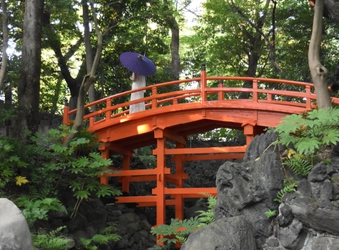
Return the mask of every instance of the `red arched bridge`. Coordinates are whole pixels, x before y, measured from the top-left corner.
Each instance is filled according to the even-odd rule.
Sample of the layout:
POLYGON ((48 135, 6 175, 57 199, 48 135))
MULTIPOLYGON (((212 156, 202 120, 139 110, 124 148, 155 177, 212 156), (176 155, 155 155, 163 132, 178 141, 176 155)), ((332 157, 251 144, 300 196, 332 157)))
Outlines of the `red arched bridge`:
MULTIPOLYGON (((88 122, 88 129, 96 133, 102 145, 100 149, 104 158, 108 158, 113 151, 123 156, 122 166, 109 167, 118 171, 101 177, 101 183, 108 184, 108 179, 112 177, 118 177, 122 184, 122 192, 129 192, 129 183, 134 182, 155 181, 156 185, 151 195, 118 197, 118 203, 136 203, 140 206, 155 206, 157 211, 156 220, 157 225, 165 223, 165 206, 175 206, 175 216, 183 220, 183 199, 202 197, 204 193, 216 194, 216 188, 192 188, 184 187, 184 180, 188 178, 184 170, 184 162, 200 160, 222 160, 242 158, 248 145, 256 134, 262 133, 264 128, 276 126, 284 116, 308 111, 316 107, 316 96, 313 92, 313 85, 308 83, 277 79, 243 77, 207 76, 206 71, 202 70, 200 77, 157 84, 143 88, 113 95, 86 105, 88 109, 95 106, 97 111, 85 115, 84 120, 88 122), (216 128, 226 128, 243 130, 246 137, 246 145, 229 147, 191 148, 186 147, 188 135, 214 130, 216 128), (149 169, 142 169, 134 170, 130 169, 130 161, 135 149, 148 145, 157 145, 152 154, 156 156, 156 167, 149 169), (152 94, 142 99, 119 103, 123 97, 129 97, 131 93, 145 90, 152 94), (129 114, 129 105, 144 102, 147 110, 129 114), (165 159, 166 155, 173 155, 172 159, 175 164, 175 173, 165 166, 165 159), (253 84, 251 88, 241 88, 232 86, 240 85, 245 81, 249 81, 253 84), (174 143, 175 147, 167 148, 166 140, 174 143), (207 87, 216 82, 217 87, 207 87)), ((64 110, 63 123, 68 125, 71 117, 77 110, 70 111, 67 105, 64 110)), ((339 103, 339 98, 333 98, 333 103, 339 103)))

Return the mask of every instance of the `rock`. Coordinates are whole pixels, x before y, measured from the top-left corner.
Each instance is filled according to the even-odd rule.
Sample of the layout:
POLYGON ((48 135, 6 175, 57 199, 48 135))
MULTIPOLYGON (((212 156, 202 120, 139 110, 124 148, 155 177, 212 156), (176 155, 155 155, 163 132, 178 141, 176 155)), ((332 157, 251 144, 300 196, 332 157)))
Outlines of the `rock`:
POLYGON ((73 233, 73 235, 75 242, 75 246, 78 247, 82 246, 81 239, 86 239, 90 238, 90 235, 86 232, 83 230, 78 230, 73 233))
POLYGON ((296 249, 294 250, 300 249, 303 245, 306 238, 307 233, 302 233, 303 228, 303 224, 294 218, 292 222, 288 227, 282 228, 279 232, 279 240, 282 246, 288 249, 296 249))
POLYGON ((307 179, 303 179, 299 181, 297 188, 298 192, 300 192, 302 196, 308 197, 312 197, 312 189, 310 181, 307 180, 307 179))
POLYGON ((285 203, 291 207, 293 215, 301 222, 306 226, 323 232, 327 232, 335 235, 339 235, 339 211, 335 210, 327 209, 320 208, 311 198, 300 197, 296 195, 290 195, 288 194, 286 198, 285 203))
POLYGON ((314 250, 335 250, 339 249, 339 237, 329 236, 320 236, 315 239, 311 249, 314 250))
POLYGON ((252 180, 252 176, 250 167, 248 166, 233 162, 225 162, 219 169, 217 173, 216 183, 218 192, 217 205, 215 211, 215 215, 216 219, 224 217, 229 217, 239 215, 241 210, 247 205, 252 204, 258 202, 263 199, 262 193, 258 186, 255 186, 252 180))
POLYGON ((267 151, 262 154, 258 160, 251 162, 253 171, 252 180, 255 186, 259 187, 260 193, 262 194, 262 198, 269 209, 276 209, 278 204, 273 200, 277 197, 277 193, 283 188, 284 175, 282 169, 281 161, 279 156, 276 152, 272 151, 267 151))
MULTIPOLYGON (((219 169, 217 173, 216 182, 218 194, 217 199, 217 204, 215 210, 215 219, 219 219, 225 217, 231 217, 240 215, 244 215, 247 221, 252 223, 253 233, 259 245, 264 244, 265 240, 271 235, 271 220, 264 213, 269 210, 276 210, 279 204, 273 201, 276 197, 278 193, 283 187, 283 181, 284 177, 281 168, 281 162, 277 153, 272 150, 266 150, 254 159, 249 161, 240 163, 227 161, 219 169)), ((264 140, 265 136, 259 136, 259 142, 263 140, 269 145, 274 137, 269 136, 270 140, 264 140)), ((248 159, 253 159, 254 155, 248 157, 248 159)), ((252 142, 256 143, 256 137, 252 142)), ((262 152, 266 149, 262 147, 262 152)))
POLYGON ((185 243, 182 245, 181 250, 210 250, 214 249, 223 250, 257 250, 256 243, 253 233, 251 224, 246 220, 244 216, 236 216, 231 218, 222 218, 198 230, 190 235, 185 243))
POLYGON ((273 133, 267 133, 259 135, 255 136, 255 137, 248 146, 248 147, 244 156, 244 162, 250 161, 254 161, 259 157, 260 157, 265 150, 265 152, 274 151, 275 147, 271 144, 278 139, 275 134, 273 133))
POLYGON ((243 215, 245 216, 246 220, 252 224, 253 229, 253 233, 256 239, 257 238, 262 238, 263 243, 265 239, 270 236, 271 232, 270 226, 271 222, 264 213, 270 209, 263 203, 258 203, 253 205, 252 205, 243 209, 243 215))
POLYGON ((7 250, 33 250, 33 247, 31 235, 27 222, 20 209, 11 201, 6 198, 0 198, 0 249, 7 250))
POLYGON ((321 163, 316 164, 312 169, 308 175, 308 180, 311 182, 321 182, 325 180, 328 177, 327 172, 327 168, 325 163, 323 162, 319 162, 321 163))
POLYGON ((285 227, 289 225, 293 220, 294 216, 293 215, 292 210, 287 204, 281 203, 279 207, 279 212, 280 212, 278 217, 279 225, 283 227, 285 227))

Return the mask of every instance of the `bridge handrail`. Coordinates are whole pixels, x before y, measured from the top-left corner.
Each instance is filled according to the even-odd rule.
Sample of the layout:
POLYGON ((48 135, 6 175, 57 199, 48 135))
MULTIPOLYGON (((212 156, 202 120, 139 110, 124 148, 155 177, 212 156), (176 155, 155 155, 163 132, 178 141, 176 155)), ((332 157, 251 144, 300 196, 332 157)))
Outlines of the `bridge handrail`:
MULTIPOLYGON (((172 81, 148 86, 138 89, 115 94, 85 105, 85 109, 94 106, 104 105, 104 108, 85 115, 83 120, 90 120, 90 125, 103 120, 112 119, 128 114, 128 107, 133 104, 145 102, 146 110, 153 110, 159 108, 163 105, 180 105, 179 101, 186 103, 199 102, 203 104, 207 102, 214 101, 224 102, 225 101, 234 101, 231 99, 225 99, 225 93, 247 93, 252 95, 251 99, 246 99, 253 102, 260 102, 265 101, 274 104, 287 105, 303 107, 307 110, 311 110, 314 101, 316 100, 316 95, 312 92, 313 84, 309 83, 281 79, 232 76, 211 76, 207 77, 206 73, 203 69, 199 78, 195 78, 172 81), (219 83, 218 87, 207 87, 207 81, 252 81, 252 88, 229 87, 219 83), (178 85, 184 83, 193 83, 191 82, 200 83, 200 88, 179 90, 157 94, 159 89, 165 87, 172 85, 178 85), (130 95, 132 93, 145 90, 150 90, 152 95, 136 100, 112 105, 118 98, 130 95), (297 91, 270 89, 259 88, 261 83, 286 84, 305 88, 303 92, 297 91), (299 102, 286 100, 276 100, 276 96, 295 98, 299 98, 299 102), (211 94, 217 95, 217 100, 207 100, 211 94)), ((76 114, 76 109, 70 111, 68 106, 64 107, 63 124, 69 124, 70 120, 70 116, 76 114)))

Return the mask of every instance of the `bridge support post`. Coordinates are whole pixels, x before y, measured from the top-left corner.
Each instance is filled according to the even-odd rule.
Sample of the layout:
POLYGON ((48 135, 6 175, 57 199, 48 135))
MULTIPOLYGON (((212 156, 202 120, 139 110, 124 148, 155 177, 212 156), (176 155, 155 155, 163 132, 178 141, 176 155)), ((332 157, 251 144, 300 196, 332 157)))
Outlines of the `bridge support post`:
POLYGON ((246 137, 246 145, 248 146, 253 139, 255 135, 255 133, 254 128, 256 124, 256 122, 249 122, 247 123, 243 123, 242 126, 244 130, 244 133, 246 137))
MULTIPOLYGON (((184 164, 183 155, 175 155, 174 158, 175 163, 176 171, 175 175, 177 179, 176 182, 176 187, 182 188, 184 187, 183 182, 184 168, 184 164)), ((175 217, 180 219, 182 220, 184 219, 184 215, 183 206, 184 208, 183 196, 181 195, 175 195, 175 217)), ((177 142, 176 144, 176 148, 184 148, 185 146, 186 145, 177 142)))
MULTIPOLYGON (((102 158, 104 159, 108 159, 109 157, 109 149, 106 147, 104 147, 101 151, 102 158)), ((100 183, 104 185, 108 185, 108 177, 104 175, 102 176, 100 176, 100 183)))
POLYGON ((164 224, 165 224, 165 215, 166 213, 165 200, 165 153, 166 139, 164 136, 163 130, 159 129, 154 130, 154 135, 157 141, 157 150, 156 148, 157 156, 156 154, 157 160, 157 178, 156 180, 157 184, 155 192, 156 198, 156 217, 157 225, 164 224))
MULTIPOLYGON (((126 177, 122 177, 122 192, 129 192, 130 184, 129 178, 130 179, 128 176, 124 176, 126 177)), ((123 164, 122 169, 125 170, 129 170, 130 168, 130 162, 131 156, 129 155, 123 155, 123 164)))

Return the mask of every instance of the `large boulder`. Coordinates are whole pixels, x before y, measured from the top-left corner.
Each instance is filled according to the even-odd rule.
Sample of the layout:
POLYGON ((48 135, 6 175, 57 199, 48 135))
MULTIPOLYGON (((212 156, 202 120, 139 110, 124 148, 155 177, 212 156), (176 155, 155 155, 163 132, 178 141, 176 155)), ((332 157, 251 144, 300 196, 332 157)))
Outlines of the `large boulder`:
POLYGON ((251 224, 246 220, 244 216, 236 216, 231 218, 223 218, 216 221, 202 228, 191 234, 186 242, 182 245, 181 250, 245 250, 255 250, 257 249, 255 240, 251 224))
POLYGON ((284 174, 279 156, 274 146, 270 146, 276 139, 275 135, 269 134, 256 137, 248 147, 253 151, 247 151, 245 155, 246 160, 240 163, 227 161, 219 169, 217 173, 216 182, 218 194, 217 199, 217 204, 215 210, 215 219, 219 219, 225 217, 230 217, 242 215, 252 226, 254 235, 257 240, 258 247, 260 247, 272 233, 271 219, 266 216, 265 212, 278 209, 278 203, 273 201, 277 194, 283 187, 284 174))
POLYGON ((31 235, 28 225, 25 218, 18 207, 11 201, 5 198, 0 198, 0 250, 33 250, 33 247, 31 235))

